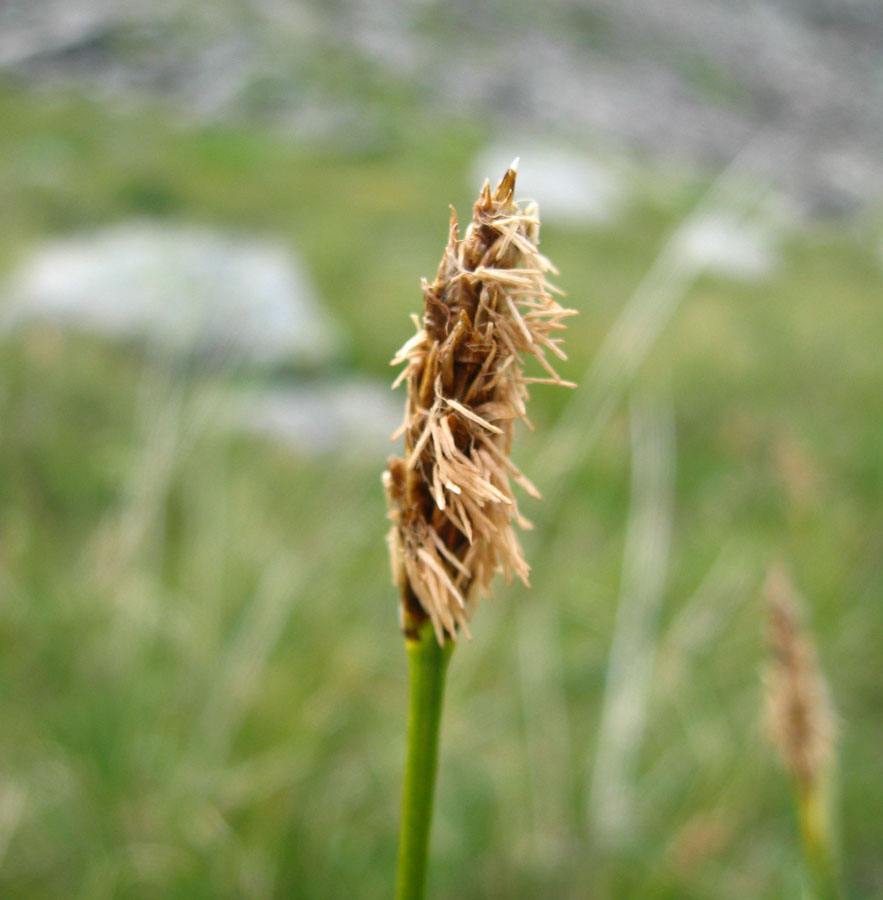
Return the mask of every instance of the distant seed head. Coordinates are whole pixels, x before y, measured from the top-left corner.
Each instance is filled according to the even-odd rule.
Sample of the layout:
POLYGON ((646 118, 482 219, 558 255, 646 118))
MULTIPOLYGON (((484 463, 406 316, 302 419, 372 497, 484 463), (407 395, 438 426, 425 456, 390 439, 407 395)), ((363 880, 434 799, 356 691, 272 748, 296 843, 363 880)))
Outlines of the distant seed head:
POLYGON ((434 283, 423 282, 423 320, 413 317, 417 332, 397 353, 391 364, 405 366, 394 385, 406 381, 408 390, 404 420, 405 458, 392 457, 383 478, 392 526, 389 536, 394 582, 401 588, 403 629, 410 634, 428 617, 441 644, 461 628, 468 634, 468 622, 478 595, 486 594, 493 575, 500 570, 509 582, 515 575, 527 585, 529 570, 512 525, 528 528, 510 488, 510 478, 536 498, 540 494, 508 457, 515 419, 528 423, 525 404, 530 382, 574 386, 562 380, 547 359, 547 352, 566 360, 557 331, 565 327, 563 319, 576 312, 559 306, 545 274, 556 270, 538 251, 539 222, 536 204, 521 206, 513 200, 516 171, 513 163, 494 192, 486 182, 474 207, 472 220, 461 239, 456 212, 452 208, 449 239, 434 283), (543 378, 525 376, 525 362, 532 356, 546 372, 543 378))
POLYGON ((768 641, 770 656, 766 677, 767 718, 770 732, 786 767, 794 778, 806 787, 815 784, 827 768, 831 759, 835 727, 827 690, 818 663, 814 646, 802 620, 799 598, 788 576, 782 568, 772 567, 768 574, 764 589, 768 614, 768 641))

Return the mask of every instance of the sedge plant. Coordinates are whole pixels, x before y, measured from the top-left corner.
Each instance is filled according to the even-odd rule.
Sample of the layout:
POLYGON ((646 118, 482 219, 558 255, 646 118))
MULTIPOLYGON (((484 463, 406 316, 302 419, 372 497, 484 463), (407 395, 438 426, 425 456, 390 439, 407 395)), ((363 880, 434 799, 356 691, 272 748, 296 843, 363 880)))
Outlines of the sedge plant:
POLYGON ((834 717, 812 639, 804 624, 799 597, 784 569, 772 567, 764 584, 767 609, 767 634, 770 657, 766 673, 766 701, 768 728, 784 765, 790 777, 805 871, 807 900, 842 900, 844 894, 840 877, 831 791, 834 766, 834 717))
POLYGON ((383 479, 392 527, 388 536, 394 581, 400 592, 400 620, 409 657, 410 700, 396 891, 396 900, 417 900, 424 896, 446 666, 459 633, 469 635, 469 620, 496 573, 528 583, 529 570, 513 526, 528 528, 512 490, 512 481, 537 499, 540 493, 509 458, 515 422, 527 420, 528 386, 537 382, 573 387, 559 377, 548 356, 566 359, 557 332, 565 327, 564 319, 575 312, 560 305, 546 276, 555 269, 538 250, 540 224, 536 204, 520 205, 514 198, 517 163, 513 163, 493 192, 486 182, 475 204, 471 222, 461 237, 456 211, 452 209, 448 242, 434 283, 423 282, 423 316, 413 316, 416 332, 397 353, 391 364, 405 366, 394 384, 408 384, 404 421, 396 436, 404 436, 404 456, 391 458, 383 479), (533 358, 542 374, 526 375, 526 365, 533 358))

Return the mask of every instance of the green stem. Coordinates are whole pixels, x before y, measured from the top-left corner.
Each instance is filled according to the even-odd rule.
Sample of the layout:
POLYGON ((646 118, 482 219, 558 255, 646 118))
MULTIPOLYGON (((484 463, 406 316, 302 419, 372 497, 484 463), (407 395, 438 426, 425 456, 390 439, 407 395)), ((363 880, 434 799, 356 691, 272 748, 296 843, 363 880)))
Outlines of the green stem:
POLYGON ((448 639, 443 647, 439 646, 428 621, 419 629, 417 637, 405 639, 409 657, 410 693, 406 758, 395 900, 422 900, 425 890, 428 850, 437 764, 440 722, 446 669, 453 643, 448 639))
POLYGON ((837 860, 830 818, 830 808, 827 785, 820 779, 810 785, 796 784, 798 819, 807 873, 810 881, 813 900, 841 900, 844 896, 838 872, 837 860))

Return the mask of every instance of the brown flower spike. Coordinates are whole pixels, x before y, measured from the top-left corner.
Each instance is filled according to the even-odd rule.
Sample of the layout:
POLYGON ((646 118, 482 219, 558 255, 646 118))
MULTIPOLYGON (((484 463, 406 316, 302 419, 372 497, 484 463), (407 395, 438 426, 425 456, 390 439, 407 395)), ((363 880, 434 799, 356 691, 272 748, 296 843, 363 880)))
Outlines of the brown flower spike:
POLYGON ((538 251, 539 219, 535 203, 522 208, 513 199, 517 160, 492 194, 487 181, 474 207, 473 219, 461 240, 456 212, 452 207, 449 238, 434 284, 423 281, 424 311, 422 322, 413 316, 417 332, 397 353, 391 364, 406 364, 394 385, 407 381, 408 394, 403 425, 396 436, 405 434, 405 458, 392 457, 383 478, 392 526, 389 538, 394 581, 402 591, 402 627, 411 636, 428 617, 441 644, 461 628, 468 634, 468 622, 478 594, 486 594, 493 575, 501 570, 509 582, 515 574, 527 585, 529 569, 512 526, 531 527, 521 515, 510 487, 510 478, 536 498, 540 494, 508 457, 515 420, 521 418, 530 428, 525 406, 531 382, 575 386, 562 380, 547 359, 547 352, 566 360, 554 332, 565 327, 562 320, 576 311, 562 308, 552 295, 559 292, 545 277, 556 269, 538 251), (524 368, 527 357, 536 358, 547 377, 525 377, 524 368))
POLYGON ((805 789, 817 784, 830 763, 835 726, 826 686, 818 664, 815 649, 802 621, 799 598, 788 576, 783 569, 774 566, 767 575, 765 590, 768 612, 768 637, 771 659, 766 675, 766 697, 768 726, 786 767, 794 779, 805 789))

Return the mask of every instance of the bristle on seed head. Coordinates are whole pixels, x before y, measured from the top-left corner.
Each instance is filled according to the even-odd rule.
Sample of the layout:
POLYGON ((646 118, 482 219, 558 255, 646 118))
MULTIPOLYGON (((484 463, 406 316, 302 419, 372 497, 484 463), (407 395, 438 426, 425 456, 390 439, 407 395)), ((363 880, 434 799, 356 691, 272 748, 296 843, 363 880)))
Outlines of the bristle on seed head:
POLYGON ((391 459, 383 479, 392 527, 389 538, 394 577, 401 590, 404 630, 408 635, 429 618, 440 643, 465 631, 478 595, 485 594, 496 571, 527 583, 529 569, 512 526, 530 527, 520 513, 509 482, 514 481, 535 497, 539 493, 508 457, 516 419, 526 420, 527 384, 541 382, 574 387, 560 378, 547 355, 566 359, 555 333, 565 327, 563 319, 576 313, 559 305, 546 276, 554 268, 538 251, 539 223, 534 206, 523 208, 513 201, 518 159, 514 161, 493 192, 486 181, 474 206, 472 221, 461 239, 456 211, 452 210, 449 237, 434 283, 423 282, 424 313, 416 332, 397 353, 391 364, 405 366, 396 382, 407 381, 408 389, 404 421, 405 457, 391 459), (527 378, 524 365, 532 357, 546 373, 544 378, 527 378))

